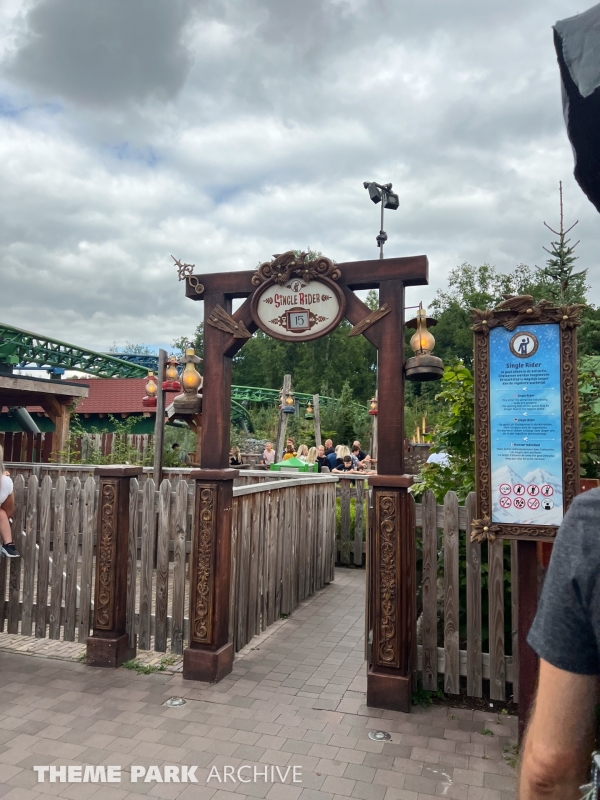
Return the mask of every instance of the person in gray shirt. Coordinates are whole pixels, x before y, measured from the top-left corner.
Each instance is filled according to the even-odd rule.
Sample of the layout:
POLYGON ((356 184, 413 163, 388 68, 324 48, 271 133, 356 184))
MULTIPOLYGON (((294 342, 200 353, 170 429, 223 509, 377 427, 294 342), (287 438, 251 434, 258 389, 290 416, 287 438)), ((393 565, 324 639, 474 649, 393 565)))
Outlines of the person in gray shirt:
POLYGON ((565 516, 556 538, 537 613, 528 636, 528 642, 540 658, 539 683, 534 707, 525 738, 519 784, 519 799, 556 798, 563 800, 579 800, 581 793, 578 788, 587 781, 594 735, 595 707, 598 700, 598 678, 600 674, 600 488, 578 495, 565 516))

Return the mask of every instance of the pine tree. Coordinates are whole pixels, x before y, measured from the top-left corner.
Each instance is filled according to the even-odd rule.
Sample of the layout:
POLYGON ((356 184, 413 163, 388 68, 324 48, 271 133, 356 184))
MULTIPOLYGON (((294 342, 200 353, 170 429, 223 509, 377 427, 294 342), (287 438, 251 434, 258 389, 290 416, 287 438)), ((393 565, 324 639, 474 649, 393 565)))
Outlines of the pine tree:
POLYGON ((562 180, 559 184, 560 208, 560 229, 556 231, 544 221, 544 225, 558 238, 551 242, 551 249, 543 247, 550 256, 546 263, 546 267, 539 269, 537 276, 547 283, 547 293, 555 300, 561 304, 580 302, 585 302, 587 268, 579 272, 573 272, 575 261, 579 258, 573 254, 580 240, 571 245, 571 239, 566 236, 578 225, 578 220, 568 228, 564 230, 562 180))

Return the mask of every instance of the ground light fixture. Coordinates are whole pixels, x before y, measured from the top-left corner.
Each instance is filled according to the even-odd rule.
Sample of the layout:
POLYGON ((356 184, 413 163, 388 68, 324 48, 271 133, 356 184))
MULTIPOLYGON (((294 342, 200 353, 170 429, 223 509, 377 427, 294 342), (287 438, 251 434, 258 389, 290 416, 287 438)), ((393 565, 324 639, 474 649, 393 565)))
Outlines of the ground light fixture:
POLYGON ((425 309, 420 303, 416 317, 406 323, 406 328, 415 328, 415 334, 411 337, 410 346, 416 355, 406 361, 405 374, 408 380, 420 382, 439 380, 443 374, 443 363, 441 359, 431 354, 435 345, 435 339, 427 327, 437 325, 437 320, 428 317, 425 309))
POLYGON ((157 405, 157 398, 158 386, 156 377, 153 371, 148 372, 146 387, 145 385, 146 394, 142 400, 142 405, 145 407, 151 407, 155 408, 157 405))
POLYGON ((387 208, 393 210, 397 210, 399 206, 399 200, 398 195, 392 192, 392 183, 382 185, 375 182, 364 181, 363 184, 364 188, 368 190, 370 198, 374 204, 381 203, 381 220, 380 231, 376 238, 377 245, 380 249, 380 259, 383 259, 383 247, 388 238, 384 229, 384 209, 387 208))

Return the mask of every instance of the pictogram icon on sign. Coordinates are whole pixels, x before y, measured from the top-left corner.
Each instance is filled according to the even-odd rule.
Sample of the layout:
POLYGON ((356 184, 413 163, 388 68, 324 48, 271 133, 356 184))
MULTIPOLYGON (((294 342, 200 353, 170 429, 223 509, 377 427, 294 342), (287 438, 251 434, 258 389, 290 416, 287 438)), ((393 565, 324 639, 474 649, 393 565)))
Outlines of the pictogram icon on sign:
POLYGON ((549 497, 553 495, 554 494, 554 490, 552 486, 548 484, 546 484, 541 486, 541 492, 544 497, 549 497))
POLYGON ((525 491, 525 486, 521 484, 515 484, 513 488, 514 493, 517 495, 524 495, 525 491))
POLYGON ((511 493, 511 486, 508 484, 504 483, 499 486, 499 490, 502 495, 507 495, 511 493))
POLYGON ((552 500, 548 499, 544 499, 542 502, 542 508, 545 510, 550 510, 554 507, 554 503, 552 500))
POLYGON ((537 510, 539 508, 540 504, 539 500, 537 498, 533 497, 528 500, 528 507, 533 510, 537 510))
POLYGON ((519 509, 523 509, 525 506, 525 501, 522 497, 519 497, 515 498, 514 503, 515 508, 519 509))
POLYGON ((504 496, 500 498, 499 503, 502 508, 505 509, 509 508, 512 504, 512 500, 508 497, 504 496))
POLYGON ((539 488, 536 484, 532 484, 527 487, 527 492, 530 496, 534 497, 538 495, 539 493, 539 488))

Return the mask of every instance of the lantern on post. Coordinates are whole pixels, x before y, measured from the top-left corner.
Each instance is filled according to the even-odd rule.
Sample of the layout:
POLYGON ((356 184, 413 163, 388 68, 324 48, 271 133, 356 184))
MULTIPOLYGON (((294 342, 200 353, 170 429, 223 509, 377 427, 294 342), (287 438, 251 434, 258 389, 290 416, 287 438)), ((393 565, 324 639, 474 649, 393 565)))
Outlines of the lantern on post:
POLYGON ((156 376, 155 376, 153 371, 149 371, 147 378, 147 382, 145 387, 146 393, 142 400, 142 405, 145 407, 149 407, 156 408, 157 404, 157 396, 158 388, 156 376))
POLYGON ((307 404, 305 415, 305 419, 310 420, 314 419, 314 412, 312 404, 310 400, 309 400, 307 404))
POLYGON ((184 356, 178 361, 185 366, 181 376, 180 382, 183 389, 183 393, 174 398, 173 405, 175 410, 179 412, 195 413, 199 413, 201 409, 201 402, 202 396, 200 392, 204 380, 196 368, 196 364, 200 363, 202 359, 196 356, 193 347, 186 347, 184 356))
POLYGON ((377 416, 378 414, 378 402, 376 397, 372 397, 370 401, 370 410, 369 408, 368 414, 372 416, 377 416))
POLYGON ((443 363, 441 359, 431 354, 435 344, 435 339, 428 329, 428 325, 433 326, 437 324, 437 320, 427 317, 426 310, 420 305, 415 318, 406 323, 406 327, 417 329, 410 341, 411 349, 415 352, 415 356, 407 360, 405 367, 406 379, 414 381, 430 381, 439 380, 443 374, 443 363))
POLYGON ((290 414, 295 414, 295 401, 292 393, 288 392, 285 399, 283 406, 283 413, 290 414))
POLYGON ((162 391, 181 391, 181 384, 179 380, 179 376, 177 366, 178 366, 178 362, 174 355, 170 355, 168 359, 165 371, 165 379, 162 384, 162 391))

